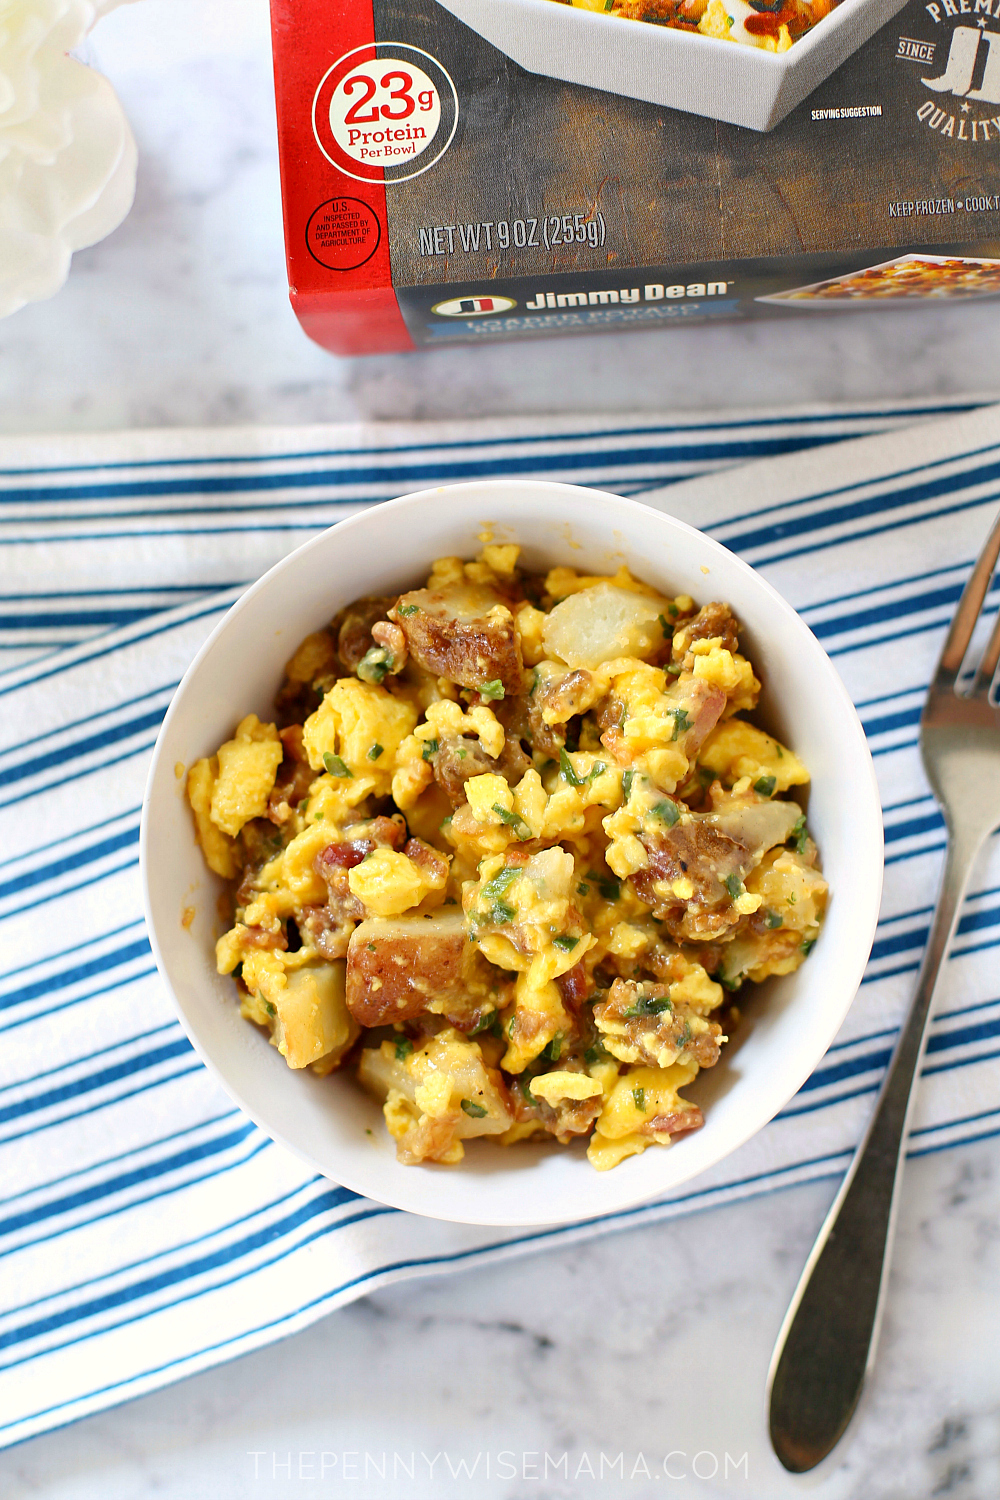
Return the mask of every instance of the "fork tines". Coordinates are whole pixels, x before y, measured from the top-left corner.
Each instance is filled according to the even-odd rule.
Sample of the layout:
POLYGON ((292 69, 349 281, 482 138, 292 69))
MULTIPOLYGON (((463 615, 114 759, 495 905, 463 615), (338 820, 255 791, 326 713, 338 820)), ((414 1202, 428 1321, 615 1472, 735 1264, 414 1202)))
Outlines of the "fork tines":
MULTIPOLYGON (((931 688, 932 692, 954 691, 1000 555, 1000 513, 998 513, 964 590, 946 639, 931 688)), ((976 672, 969 696, 988 697, 1000 657, 1000 612, 976 672)))

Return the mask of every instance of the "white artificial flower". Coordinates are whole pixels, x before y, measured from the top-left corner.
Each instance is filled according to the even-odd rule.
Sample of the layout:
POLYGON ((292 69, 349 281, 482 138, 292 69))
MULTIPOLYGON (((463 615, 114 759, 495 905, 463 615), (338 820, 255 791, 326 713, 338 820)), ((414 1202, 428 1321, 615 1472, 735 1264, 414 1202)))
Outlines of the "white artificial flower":
POLYGON ((126 217, 135 195, 136 145, 119 100, 106 79, 67 54, 78 45, 95 21, 122 0, 0 0, 0 318, 28 303, 54 295, 66 279, 72 252, 101 240, 126 217))

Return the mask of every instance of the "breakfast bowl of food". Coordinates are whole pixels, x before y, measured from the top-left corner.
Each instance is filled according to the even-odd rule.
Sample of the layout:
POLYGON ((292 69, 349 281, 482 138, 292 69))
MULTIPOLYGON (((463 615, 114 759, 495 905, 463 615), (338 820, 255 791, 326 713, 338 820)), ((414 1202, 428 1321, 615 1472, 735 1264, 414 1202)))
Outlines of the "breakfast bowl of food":
POLYGON ((905 0, 439 0, 445 8, 528 71, 689 112, 760 131, 770 130, 903 7, 905 0))
POLYGON ((871 947, 881 894, 882 832, 878 793, 862 727, 836 671, 803 621, 759 575, 713 540, 654 508, 598 491, 534 481, 492 481, 437 489, 374 507, 307 542, 251 587, 214 631, 183 678, 159 733, 143 807, 141 853, 148 931, 157 963, 194 1047, 235 1100, 262 1128, 325 1176, 384 1204, 447 1220, 511 1226, 568 1222, 600 1216, 664 1195, 734 1152, 785 1106, 824 1054, 854 997, 871 947))

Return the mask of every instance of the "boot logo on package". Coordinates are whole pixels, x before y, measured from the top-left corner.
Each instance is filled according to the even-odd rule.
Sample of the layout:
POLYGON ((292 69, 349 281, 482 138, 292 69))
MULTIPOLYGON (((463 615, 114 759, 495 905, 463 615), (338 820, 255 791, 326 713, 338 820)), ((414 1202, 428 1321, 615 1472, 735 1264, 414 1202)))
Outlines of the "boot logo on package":
MULTIPOLYGON (((936 97, 923 100, 917 110, 917 118, 929 128, 952 140, 985 143, 1000 140, 1000 33, 988 28, 988 18, 993 16, 993 0, 942 0, 924 7, 936 26, 952 24, 943 70, 920 77, 920 83, 936 97), (958 105, 951 103, 952 99, 963 101, 958 105)), ((927 44, 924 59, 929 62, 944 51, 943 46, 927 44)), ((908 54, 913 61, 920 60, 914 50, 908 54)))

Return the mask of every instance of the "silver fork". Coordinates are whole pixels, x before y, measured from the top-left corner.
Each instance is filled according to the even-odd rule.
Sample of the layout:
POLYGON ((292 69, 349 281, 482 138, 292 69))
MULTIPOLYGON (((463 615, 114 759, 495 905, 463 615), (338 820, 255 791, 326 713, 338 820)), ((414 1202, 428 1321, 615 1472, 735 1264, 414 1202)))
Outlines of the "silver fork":
POLYGON ((1000 712, 988 699, 1000 656, 1000 614, 967 694, 958 692, 959 677, 1000 553, 999 514, 964 590, 931 684, 921 719, 920 744, 925 769, 946 821, 947 849, 944 874, 911 1009, 905 1019, 868 1128, 810 1254, 777 1340, 768 1377, 770 1436, 778 1459, 791 1472, 807 1472, 827 1455, 847 1429, 873 1364, 884 1297, 915 1080, 924 1054, 929 1019, 942 965, 954 934, 972 865, 988 835, 1000 824, 1000 712))

